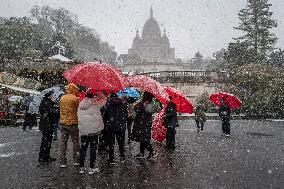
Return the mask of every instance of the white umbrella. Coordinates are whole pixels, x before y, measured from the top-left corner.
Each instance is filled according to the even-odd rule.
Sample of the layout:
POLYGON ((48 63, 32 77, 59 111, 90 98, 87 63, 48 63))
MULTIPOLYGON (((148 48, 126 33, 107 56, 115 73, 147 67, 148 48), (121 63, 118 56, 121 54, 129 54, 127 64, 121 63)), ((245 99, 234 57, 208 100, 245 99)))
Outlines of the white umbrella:
POLYGON ((42 100, 45 94, 47 94, 47 93, 52 91, 53 92, 52 97, 52 99, 54 102, 58 102, 61 96, 65 94, 64 90, 60 87, 58 86, 54 86, 56 87, 52 87, 44 90, 38 95, 34 98, 29 107, 29 111, 32 112, 37 112, 39 111, 39 107, 42 100))
POLYGON ((20 100, 24 98, 21 96, 12 96, 7 99, 11 102, 15 102, 19 103, 22 101, 20 100))

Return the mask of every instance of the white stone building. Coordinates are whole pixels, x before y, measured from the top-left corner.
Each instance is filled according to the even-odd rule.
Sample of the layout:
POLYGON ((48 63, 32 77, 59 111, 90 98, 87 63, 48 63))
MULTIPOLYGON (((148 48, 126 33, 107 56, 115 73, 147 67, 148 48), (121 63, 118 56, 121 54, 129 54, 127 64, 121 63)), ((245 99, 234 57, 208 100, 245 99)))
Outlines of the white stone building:
POLYGON ((124 61, 117 64, 123 71, 128 72, 146 72, 169 71, 178 71, 183 70, 183 65, 180 63, 176 63, 175 56, 175 49, 171 48, 169 40, 166 34, 165 28, 162 36, 161 32, 160 27, 157 21, 154 19, 152 6, 150 12, 150 17, 145 23, 143 28, 141 38, 138 30, 138 28, 136 32, 136 36, 133 40, 132 48, 128 49, 128 55, 123 55, 124 61))
POLYGON ((150 13, 150 17, 146 22, 144 25, 142 32, 142 36, 140 38, 138 29, 137 28, 136 35, 136 36, 133 41, 132 48, 128 50, 128 55, 132 57, 138 57, 144 62, 154 62, 171 63, 175 62, 175 49, 170 47, 170 43, 168 38, 166 34, 166 30, 164 28, 164 33, 165 34, 161 35, 161 31, 158 22, 154 19, 153 14, 153 10, 151 6, 150 13))

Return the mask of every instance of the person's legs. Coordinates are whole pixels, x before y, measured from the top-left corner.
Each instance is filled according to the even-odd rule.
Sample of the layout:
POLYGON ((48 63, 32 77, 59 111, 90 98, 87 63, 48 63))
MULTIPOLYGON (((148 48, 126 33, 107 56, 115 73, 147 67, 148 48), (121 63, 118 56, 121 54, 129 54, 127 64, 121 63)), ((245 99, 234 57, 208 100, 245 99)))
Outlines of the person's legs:
POLYGON ((104 128, 99 135, 99 138, 98 151, 100 153, 104 151, 107 151, 105 152, 109 151, 107 149, 108 147, 107 134, 104 128))
POLYGON ((149 154, 147 158, 147 159, 151 159, 155 157, 155 153, 153 148, 150 142, 150 140, 146 140, 144 141, 145 147, 149 152, 149 154))
POLYGON ((166 144, 167 148, 174 149, 175 147, 175 129, 173 128, 169 128, 167 129, 166 138, 167 136, 166 140, 166 144))
POLYGON ((79 163, 80 167, 84 167, 85 157, 86 157, 86 153, 89 143, 89 141, 88 136, 84 135, 85 136, 81 136, 81 141, 80 156, 80 161, 79 163))
POLYGON ((45 151, 47 144, 47 133, 46 131, 42 131, 42 138, 40 148, 39 154, 39 158, 38 161, 42 162, 47 161, 46 157, 45 156, 45 151))
POLYGON ((69 139, 69 131, 67 129, 63 128, 62 127, 61 134, 61 138, 60 153, 60 163, 64 165, 68 164, 67 163, 66 156, 67 147, 67 143, 69 139))
POLYGON ((229 121, 225 121, 224 123, 224 127, 225 133, 226 135, 230 135, 230 122, 229 121))
POLYGON ((127 118, 127 124, 128 138, 128 143, 132 142, 131 141, 131 139, 132 131, 131 133, 132 119, 131 118, 127 118))
POLYGON ((30 114, 28 113, 25 114, 25 119, 23 125, 23 131, 26 131, 26 127, 29 126, 29 128, 31 124, 30 121, 30 114))
POLYGON ((30 117, 30 121, 29 128, 31 131, 33 127, 37 125, 36 114, 31 114, 30 117))
POLYGON ((106 141, 108 141, 109 149, 109 160, 110 162, 114 161, 114 150, 115 138, 115 134, 112 132, 107 132, 107 136, 108 140, 106 141))
POLYGON ((144 155, 145 151, 145 147, 146 149, 145 145, 146 147, 145 141, 141 140, 143 141, 140 141, 140 154, 144 155))
POLYGON ((167 129, 166 136, 166 147, 168 148, 170 145, 170 133, 169 129, 167 129))
POLYGON ((230 122, 228 120, 228 130, 227 132, 230 136, 230 122))
POLYGON ((23 131, 26 131, 27 123, 25 118, 23 125, 23 131))
POLYGON ((125 155, 125 147, 124 149, 125 143, 125 131, 121 131, 123 132, 116 132, 116 137, 119 147, 120 155, 121 159, 123 157, 124 159, 125 155))
POLYGON ((199 121, 196 120, 197 131, 199 132, 200 130, 199 121))
POLYGON ((224 121, 222 121, 222 130, 223 134, 226 134, 226 122, 224 121))
POLYGON ((98 141, 98 135, 93 135, 95 136, 89 136, 90 146, 90 168, 94 168, 95 166, 96 157, 96 153, 98 141))
POLYGON ((72 127, 72 131, 70 133, 73 145, 73 157, 74 163, 77 163, 75 164, 79 163, 80 155, 80 150, 79 135, 79 130, 78 128, 74 128, 74 130, 72 127))
POLYGON ((171 144, 170 145, 172 149, 175 149, 175 139, 176 131, 174 127, 171 131, 171 144))
POLYGON ((151 154, 152 152, 153 154, 154 150, 150 142, 150 140, 146 140, 148 141, 144 141, 145 147, 151 154))
POLYGON ((204 123, 205 122, 202 122, 200 123, 201 127, 201 131, 203 131, 204 123))
POLYGON ((45 153, 48 160, 49 159, 50 160, 51 159, 50 155, 50 151, 52 142, 52 138, 53 130, 50 130, 46 132, 46 143, 47 141, 45 153))
POLYGON ((53 140, 55 140, 56 142, 57 138, 57 135, 59 127, 59 122, 55 123, 53 135, 53 140))

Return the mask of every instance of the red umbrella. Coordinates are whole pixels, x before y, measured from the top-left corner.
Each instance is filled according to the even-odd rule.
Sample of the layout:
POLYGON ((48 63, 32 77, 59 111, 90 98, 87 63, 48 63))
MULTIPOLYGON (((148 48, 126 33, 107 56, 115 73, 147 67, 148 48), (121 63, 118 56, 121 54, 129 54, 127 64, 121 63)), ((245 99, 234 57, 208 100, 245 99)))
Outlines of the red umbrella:
POLYGON ((176 104, 177 108, 177 112, 184 113, 193 113, 193 109, 194 109, 192 104, 188 98, 181 92, 171 87, 166 87, 166 92, 173 98, 173 102, 176 104))
POLYGON ((232 94, 223 92, 219 92, 221 93, 215 93, 211 95, 210 96, 209 100, 215 104, 215 105, 220 106, 221 106, 221 101, 223 100, 231 109, 235 109, 240 108, 240 107, 242 103, 237 97, 232 94))
POLYGON ((69 81, 67 82, 73 83, 92 88, 93 89, 100 90, 104 90, 119 91, 126 87, 128 83, 126 78, 120 70, 108 64, 103 63, 99 63, 89 62, 91 63, 87 63, 79 64, 67 70, 63 73, 63 76, 69 81))
POLYGON ((163 86, 158 82, 151 78, 147 76, 141 75, 131 75, 133 76, 128 76, 127 78, 130 86, 141 89, 142 91, 146 91, 152 93, 157 99, 163 103, 166 103, 166 101, 169 101, 169 96, 163 86))
POLYGON ((167 107, 165 107, 157 114, 156 114, 153 120, 152 125, 152 138, 153 140, 158 142, 160 143, 166 138, 166 134, 167 130, 164 125, 164 121, 163 117, 165 113, 165 108, 167 107))

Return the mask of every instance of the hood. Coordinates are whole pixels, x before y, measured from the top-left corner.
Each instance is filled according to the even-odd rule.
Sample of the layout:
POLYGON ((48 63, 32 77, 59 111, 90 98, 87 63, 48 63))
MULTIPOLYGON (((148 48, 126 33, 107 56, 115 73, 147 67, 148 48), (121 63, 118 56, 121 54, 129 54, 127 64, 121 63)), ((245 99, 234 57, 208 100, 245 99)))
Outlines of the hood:
POLYGON ((76 94, 79 90, 79 89, 75 84, 71 83, 67 85, 66 88, 66 92, 67 94, 71 94, 76 95, 76 94))

